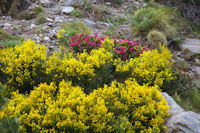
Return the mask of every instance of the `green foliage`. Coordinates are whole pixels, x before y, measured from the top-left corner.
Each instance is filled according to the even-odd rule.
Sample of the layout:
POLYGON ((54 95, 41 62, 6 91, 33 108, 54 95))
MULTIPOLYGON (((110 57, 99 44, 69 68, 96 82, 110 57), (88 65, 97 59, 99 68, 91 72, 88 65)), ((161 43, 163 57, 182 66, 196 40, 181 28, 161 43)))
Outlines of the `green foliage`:
POLYGON ((181 50, 181 43, 183 42, 183 38, 181 37, 175 37, 173 40, 173 47, 172 45, 173 49, 177 50, 181 50))
POLYGON ((70 32, 73 33, 68 36, 70 36, 70 37, 75 35, 76 34, 72 34, 75 33, 76 32, 71 32, 72 31, 76 31, 77 34, 78 33, 90 33, 91 31, 87 25, 82 21, 78 21, 78 22, 67 23, 63 23, 62 25, 62 29, 63 29, 68 32, 70 32))
POLYGON ((0 119, 0 131, 3 133, 20 133, 22 132, 18 129, 19 127, 19 123, 15 121, 17 120, 14 118, 6 118, 4 119, 0 119))
POLYGON ((0 29, 0 40, 1 40, 5 38, 10 38, 10 35, 2 29, 0 29))
POLYGON ((57 35, 58 40, 59 38, 59 43, 60 45, 69 46, 69 45, 71 42, 71 41, 70 37, 73 36, 74 36, 79 33, 86 33, 91 34, 91 31, 87 25, 82 21, 78 21, 78 22, 67 23, 63 23, 62 25, 62 29, 60 29, 57 35))
POLYGON ((37 24, 43 24, 47 22, 47 20, 45 14, 42 13, 38 14, 38 15, 36 19, 37 24))
POLYGON ((143 8, 136 12, 133 18, 132 23, 132 32, 133 36, 146 36, 148 32, 152 30, 153 29, 158 30, 163 32, 167 38, 170 38, 176 36, 176 28, 174 27, 170 24, 171 14, 174 10, 171 8, 159 7, 161 8, 143 8))
POLYGON ((2 108, 5 103, 5 98, 3 94, 6 89, 7 89, 5 85, 2 85, 1 81, 0 84, 0 110, 2 108))
POLYGON ((190 66, 188 62, 186 61, 176 61, 174 64, 175 67, 180 70, 185 71, 189 71, 190 70, 190 66))
POLYGON ((167 44, 167 41, 165 36, 162 32, 155 30, 153 30, 149 32, 147 36, 148 43, 150 43, 151 47, 155 48, 159 48, 160 46, 160 44, 167 44))
POLYGON ((84 14, 83 13, 80 9, 77 8, 73 10, 74 11, 69 14, 72 16, 82 18, 84 14))
POLYGON ((36 18, 38 16, 35 14, 30 14, 30 11, 25 11, 21 13, 20 12, 19 19, 23 19, 30 20, 36 18))
POLYGON ((8 15, 14 17, 14 18, 18 18, 19 14, 19 9, 18 11, 17 5, 18 3, 17 2, 19 1, 15 0, 11 3, 10 2, 11 6, 8 12, 8 15))
POLYGON ((0 46, 4 46, 5 48, 8 47, 14 47, 14 46, 22 44, 23 38, 22 38, 19 36, 13 36, 9 34, 2 29, 0 29, 0 46))
POLYGON ((44 7, 38 6, 35 7, 31 10, 34 11, 36 14, 45 13, 44 9, 42 8, 44 7))
POLYGON ((111 2, 118 5, 122 5, 123 1, 121 0, 111 0, 111 2))

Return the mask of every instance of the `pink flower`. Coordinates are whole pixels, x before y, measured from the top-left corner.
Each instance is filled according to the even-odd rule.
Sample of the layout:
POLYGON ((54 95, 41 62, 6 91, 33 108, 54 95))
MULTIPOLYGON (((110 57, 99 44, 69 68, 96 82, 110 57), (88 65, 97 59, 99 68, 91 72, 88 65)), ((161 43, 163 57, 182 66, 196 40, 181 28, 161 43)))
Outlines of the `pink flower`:
POLYGON ((100 43, 98 44, 99 48, 102 48, 102 45, 100 43))
POLYGON ((69 37, 72 39, 75 39, 75 37, 73 36, 69 37))
POLYGON ((135 42, 131 42, 133 43, 132 44, 137 45, 139 44, 135 42))
POLYGON ((0 46, 0 49, 3 49, 4 47, 5 46, 0 46))
POLYGON ((72 47, 76 45, 79 45, 79 43, 73 43, 69 45, 71 46, 69 47, 72 47))
POLYGON ((127 58, 127 54, 126 54, 122 56, 124 57, 122 58, 127 58))
POLYGON ((144 45, 148 45, 147 41, 146 43, 145 41, 144 45))
POLYGON ((129 50, 131 53, 134 49, 135 48, 130 48, 129 50))
POLYGON ((95 37, 98 37, 98 34, 94 34, 95 37))
POLYGON ((120 49, 124 50, 125 48, 121 46, 119 46, 118 49, 120 49))
POLYGON ((127 52, 124 50, 120 51, 119 50, 120 54, 123 54, 127 52))

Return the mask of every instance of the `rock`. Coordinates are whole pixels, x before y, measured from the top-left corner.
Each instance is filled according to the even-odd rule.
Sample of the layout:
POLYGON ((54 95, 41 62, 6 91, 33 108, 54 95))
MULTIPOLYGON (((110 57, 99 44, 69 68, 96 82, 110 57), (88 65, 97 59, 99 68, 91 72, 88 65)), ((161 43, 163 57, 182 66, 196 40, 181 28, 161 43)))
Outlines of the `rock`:
POLYGON ((5 23, 4 25, 4 29, 7 29, 11 28, 12 25, 9 23, 5 23))
POLYGON ((193 69, 193 70, 198 78, 200 79, 200 66, 195 66, 193 69))
POLYGON ((74 9, 74 7, 68 6, 66 7, 62 7, 64 8, 60 11, 64 14, 70 14, 74 9))
POLYGON ((41 5, 48 8, 54 6, 55 2, 54 2, 51 0, 40 0, 41 5))
POLYGON ((163 92, 162 94, 165 98, 168 103, 168 104, 170 107, 169 111, 171 115, 167 119, 164 124, 167 128, 166 133, 200 133, 200 114, 195 113, 191 111, 185 111, 174 101, 172 97, 170 97, 167 93, 163 92))
POLYGON ((96 24, 96 23, 88 19, 84 19, 84 22, 90 27, 95 28, 96 24))
POLYGON ((19 16, 18 15, 18 13, 19 13, 26 10, 31 4, 32 3, 28 0, 0 0, 0 10, 2 11, 3 15, 9 15, 15 17, 19 16))
POLYGON ((69 0, 63 3, 65 4, 62 5, 66 6, 70 6, 74 4, 76 2, 73 0, 69 0))
POLYGON ((97 28, 101 29, 105 29, 112 26, 114 25, 110 23, 101 22, 97 22, 96 25, 97 28))
POLYGON ((31 24, 30 27, 31 30, 35 28, 37 26, 35 24, 31 24))
POLYGON ((200 114, 195 113, 191 111, 187 111, 189 112, 183 112, 170 117, 167 121, 165 125, 167 126, 167 130, 166 133, 200 133, 200 114))
POLYGON ((50 41, 50 38, 46 36, 45 36, 43 40, 46 41, 50 41))
POLYGON ((186 38, 182 44, 182 48, 184 49, 188 49, 194 54, 200 54, 200 39, 196 39, 186 38))
POLYGON ((105 5, 110 6, 113 4, 110 2, 106 2, 105 5))
POLYGON ((162 92, 162 94, 165 98, 168 103, 168 104, 170 107, 169 111, 171 115, 174 115, 185 111, 175 102, 173 98, 166 93, 164 92, 162 92))

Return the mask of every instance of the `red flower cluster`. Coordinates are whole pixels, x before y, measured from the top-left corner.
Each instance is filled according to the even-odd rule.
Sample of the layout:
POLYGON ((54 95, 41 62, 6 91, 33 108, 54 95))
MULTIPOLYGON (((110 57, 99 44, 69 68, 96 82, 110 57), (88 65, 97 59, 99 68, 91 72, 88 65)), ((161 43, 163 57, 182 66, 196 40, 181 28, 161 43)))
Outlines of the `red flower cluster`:
POLYGON ((136 57, 142 53, 147 49, 147 47, 139 45, 138 43, 129 41, 130 40, 118 40, 120 41, 115 40, 116 48, 115 47, 115 52, 116 56, 121 57, 122 60, 125 60, 131 58, 136 57))
POLYGON ((86 50, 89 54, 91 50, 94 49, 100 48, 102 47, 101 42, 102 41, 107 37, 105 36, 106 37, 102 36, 104 37, 98 37, 98 34, 90 35, 86 33, 85 34, 81 33, 82 34, 76 34, 76 35, 71 37, 71 41, 72 43, 70 45, 70 49, 74 51, 76 53, 80 53, 84 51, 82 50, 86 50))
MULTIPOLYGON (((70 45, 70 50, 71 50, 76 53, 80 53, 84 51, 85 49, 89 54, 91 50, 94 49, 102 48, 101 42, 104 41, 107 36, 101 36, 100 38, 98 34, 90 35, 86 33, 85 34, 81 33, 82 34, 76 34, 76 35, 71 37, 71 41, 72 43, 70 45)), ((147 43, 143 44, 146 45, 144 46, 142 46, 135 42, 132 42, 128 40, 120 40, 114 39, 114 45, 113 54, 114 52, 116 57, 120 57, 122 60, 126 60, 127 59, 136 57, 148 48, 146 46, 147 45, 147 43)), ((114 36, 111 37, 114 38, 114 36)))
POLYGON ((0 49, 3 49, 4 47, 5 46, 0 46, 0 49))

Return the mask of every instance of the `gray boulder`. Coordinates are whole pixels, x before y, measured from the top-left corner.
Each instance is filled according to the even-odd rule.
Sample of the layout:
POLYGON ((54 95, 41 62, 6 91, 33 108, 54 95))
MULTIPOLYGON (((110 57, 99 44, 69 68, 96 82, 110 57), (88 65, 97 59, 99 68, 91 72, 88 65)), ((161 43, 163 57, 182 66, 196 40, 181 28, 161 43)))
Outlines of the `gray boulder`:
POLYGON ((182 44, 182 48, 185 49, 187 48, 188 49, 194 54, 200 54, 200 39, 196 39, 186 38, 182 44))
POLYGON ((171 97, 166 93, 165 92, 161 94, 165 97, 165 98, 168 103, 168 104, 170 107, 169 111, 170 111, 171 116, 165 121, 165 125, 167 128, 167 129, 166 133, 200 133, 200 114, 194 113, 196 112, 189 111, 185 111, 174 101, 172 97, 171 97))

